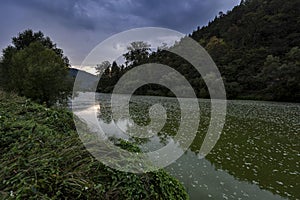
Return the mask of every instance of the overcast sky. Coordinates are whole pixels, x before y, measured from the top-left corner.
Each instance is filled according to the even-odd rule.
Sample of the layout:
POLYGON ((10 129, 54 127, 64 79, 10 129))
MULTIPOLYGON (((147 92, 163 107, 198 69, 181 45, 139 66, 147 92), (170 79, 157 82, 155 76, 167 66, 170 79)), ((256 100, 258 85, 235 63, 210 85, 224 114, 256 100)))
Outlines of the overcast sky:
POLYGON ((134 28, 145 27, 160 27, 172 29, 180 32, 186 34, 190 33, 199 26, 205 25, 210 21, 221 11, 225 12, 231 9, 241 1, 239 0, 0 0, 0 48, 3 49, 11 42, 11 38, 21 32, 27 29, 32 29, 35 31, 41 30, 45 35, 50 37, 58 46, 64 50, 65 55, 69 58, 72 65, 80 65, 86 55, 99 43, 109 37, 119 32, 134 28))

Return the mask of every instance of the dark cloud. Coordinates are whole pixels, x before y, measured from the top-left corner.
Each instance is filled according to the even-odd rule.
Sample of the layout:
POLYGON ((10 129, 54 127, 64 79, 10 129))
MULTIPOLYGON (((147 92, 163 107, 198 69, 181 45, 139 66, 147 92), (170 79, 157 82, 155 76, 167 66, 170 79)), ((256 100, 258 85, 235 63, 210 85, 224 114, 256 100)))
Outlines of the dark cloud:
POLYGON ((48 17, 58 21, 64 25, 71 27, 78 28, 89 29, 93 30, 95 25, 93 20, 89 18, 89 13, 81 10, 82 6, 78 3, 85 1, 67 0, 62 1, 60 0, 25 0, 27 1, 21 0, 14 0, 9 3, 14 4, 20 8, 26 9, 35 14, 39 14, 35 16, 40 18, 48 17))
POLYGON ((189 33, 198 26, 205 25, 210 20, 220 11, 226 11, 231 9, 234 5, 238 4, 239 0, 230 1, 228 0, 84 0, 2 0, 0 7, 0 25, 1 29, 0 48, 7 46, 11 37, 28 28, 36 30, 42 30, 45 34, 50 36, 60 47, 64 49, 66 54, 74 64, 79 64, 85 55, 94 46, 107 37, 118 32, 137 27, 150 26, 156 26, 173 29, 185 33, 189 33))

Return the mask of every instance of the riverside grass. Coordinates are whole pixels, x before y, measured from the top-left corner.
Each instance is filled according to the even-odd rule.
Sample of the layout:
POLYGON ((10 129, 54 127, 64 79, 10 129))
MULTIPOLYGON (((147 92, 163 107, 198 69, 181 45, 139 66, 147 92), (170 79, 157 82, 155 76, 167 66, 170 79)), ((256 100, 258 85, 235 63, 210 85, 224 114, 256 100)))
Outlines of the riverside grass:
MULTIPOLYGON (((89 154, 79 139, 74 126, 72 114, 66 110, 62 109, 50 109, 32 102, 28 99, 11 94, 0 92, 0 199, 188 199, 188 196, 183 187, 178 181, 162 170, 139 175, 117 171, 104 165, 89 154)), ((123 143, 124 147, 132 151, 137 150, 135 146, 123 143)))

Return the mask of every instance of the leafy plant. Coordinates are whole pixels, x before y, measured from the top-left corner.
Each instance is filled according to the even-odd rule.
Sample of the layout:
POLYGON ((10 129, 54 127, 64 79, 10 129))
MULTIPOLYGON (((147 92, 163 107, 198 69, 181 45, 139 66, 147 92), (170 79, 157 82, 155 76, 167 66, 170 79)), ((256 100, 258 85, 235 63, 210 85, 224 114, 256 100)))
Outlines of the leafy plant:
MULTIPOLYGON (((90 155, 81 142, 76 133, 71 113, 63 109, 50 109, 34 103, 27 99, 11 94, 0 92, 0 149, 1 153, 0 160, 0 198, 3 199, 189 199, 185 191, 183 186, 175 179, 162 170, 157 171, 144 174, 134 174, 122 172, 107 167, 90 155)), ((119 141, 119 145, 123 148, 132 151, 140 150, 134 145, 124 141, 119 141)))

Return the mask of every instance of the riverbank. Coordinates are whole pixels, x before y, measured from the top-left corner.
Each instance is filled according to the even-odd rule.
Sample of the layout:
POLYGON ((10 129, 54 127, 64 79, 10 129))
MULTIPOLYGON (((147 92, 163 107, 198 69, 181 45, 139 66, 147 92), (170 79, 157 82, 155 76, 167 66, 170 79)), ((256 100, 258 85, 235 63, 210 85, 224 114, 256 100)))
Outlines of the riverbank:
POLYGON ((4 93, 0 91, 0 149, 1 153, 0 160, 0 198, 3 199, 60 199, 64 198, 73 199, 189 199, 182 185, 163 170, 139 175, 121 172, 115 170, 105 166, 92 157, 87 151, 79 139, 75 129, 71 112, 61 109, 49 109, 41 105, 36 104, 27 99, 10 94, 4 93))

